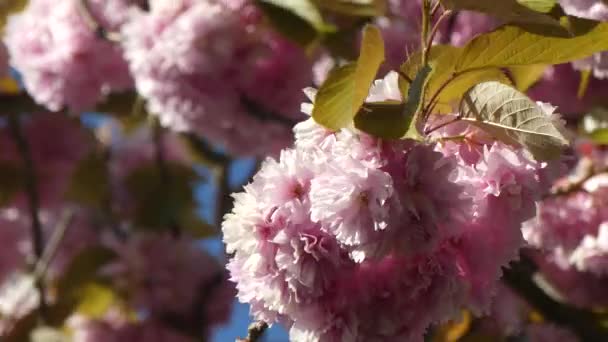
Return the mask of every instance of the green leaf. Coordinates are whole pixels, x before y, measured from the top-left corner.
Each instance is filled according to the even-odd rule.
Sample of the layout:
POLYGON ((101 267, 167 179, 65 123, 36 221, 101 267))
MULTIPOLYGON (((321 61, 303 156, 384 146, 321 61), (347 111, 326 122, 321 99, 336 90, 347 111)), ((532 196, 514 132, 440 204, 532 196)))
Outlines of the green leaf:
POLYGON ((597 52, 608 50, 608 23, 599 23, 591 30, 585 34, 570 38, 549 37, 528 32, 518 27, 510 26, 504 26, 492 32, 478 36, 467 44, 457 60, 454 70, 458 73, 487 68, 496 68, 542 64, 555 64, 564 63, 590 56, 597 52))
POLYGON ((97 152, 93 152, 84 159, 80 161, 73 174, 66 194, 66 199, 95 208, 102 208, 104 200, 108 199, 109 189, 110 185, 105 156, 101 153, 97 152))
POLYGON ((355 127, 360 130, 377 137, 388 139, 398 139, 404 136, 412 123, 414 118, 414 114, 405 115, 405 104, 397 102, 381 102, 377 103, 370 103, 364 104, 355 118, 355 127))
POLYGON ((374 17, 386 15, 387 10, 387 0, 313 0, 321 8, 341 14, 352 16, 374 17))
POLYGON ((424 98, 430 75, 432 75, 433 70, 430 65, 426 65, 418 71, 408 91, 408 96, 404 111, 405 117, 409 117, 411 114, 414 117, 409 124, 408 128, 403 137, 421 141, 423 137, 420 134, 418 130, 418 121, 420 118, 421 112, 425 104, 424 98))
POLYGON ((604 128, 605 129, 599 129, 589 134, 589 136, 594 143, 598 145, 608 145, 608 129, 604 128))
MULTIPOLYGON (((427 105, 434 95, 441 90, 437 98, 438 102, 435 108, 435 113, 449 113, 453 112, 453 108, 457 106, 464 93, 476 84, 487 81, 498 81, 507 84, 512 84, 510 80, 500 68, 491 68, 473 71, 455 76, 454 66, 454 60, 458 59, 463 49, 447 45, 436 45, 431 48, 429 56, 429 62, 434 71, 430 76, 426 88, 427 95, 425 99, 427 105)), ((412 78, 414 78, 420 67, 419 51, 411 56, 401 67, 401 72, 412 78)), ((400 79, 400 89, 404 92, 408 92, 410 86, 400 79)))
POLYGON ((518 3, 531 9, 538 12, 547 13, 551 12, 551 11, 557 4, 557 0, 517 0, 518 3))
POLYGON ((308 23, 319 32, 325 31, 329 26, 324 21, 321 14, 315 5, 311 0, 258 0, 259 3, 268 4, 285 9, 294 14, 308 23))
POLYGON ((422 140, 423 138, 419 132, 417 127, 419 116, 423 107, 423 95, 429 76, 432 72, 432 68, 427 65, 418 72, 411 85, 408 91, 407 103, 392 102, 368 103, 364 105, 355 118, 355 127, 363 131, 375 136, 387 139, 394 139, 405 138, 417 140, 422 140))
POLYGON ((82 287, 97 279, 98 275, 98 269, 116 259, 116 254, 111 250, 101 246, 86 249, 75 256, 57 285, 58 298, 64 296, 67 298, 73 297, 82 287))
POLYGON ((101 318, 108 312, 110 308, 115 307, 122 303, 122 297, 112 287, 99 282, 90 282, 81 287, 78 294, 79 300, 75 310, 77 312, 84 315, 89 318, 101 318))
POLYGON ((538 105, 524 94, 513 88, 497 82, 484 82, 470 89, 461 100, 460 113, 462 119, 484 130, 490 134, 506 143, 523 146, 529 150, 537 160, 546 160, 555 158, 559 156, 564 147, 568 145, 568 141, 551 119, 538 105))
POLYGON ((177 224, 184 231, 198 238, 210 237, 218 232, 212 226, 201 220, 197 212, 198 205, 193 190, 200 177, 192 168, 182 164, 169 162, 166 167, 170 176, 171 184, 165 184, 155 163, 145 164, 131 172, 127 177, 125 183, 128 190, 135 202, 134 223, 136 229, 159 231, 165 231, 171 228, 171 225, 177 224))
POLYGON ((539 64, 540 65, 518 66, 510 67, 508 70, 509 73, 517 90, 524 92, 526 91, 541 79, 544 73, 548 66, 547 65, 539 64))
POLYGON ((13 199, 13 197, 23 189, 23 174, 19 166, 5 161, 0 161, 0 206, 6 204, 13 199))
POLYGON ((196 239, 202 239, 210 237, 218 234, 218 228, 210 224, 201 218, 201 216, 193 208, 190 210, 183 210, 178 220, 181 227, 184 232, 188 233, 189 237, 196 239))
POLYGON ((560 28, 560 22, 549 15, 545 14, 551 11, 555 4, 555 0, 551 1, 547 0, 509 0, 491 1, 469 0, 440 0, 446 8, 454 10, 468 10, 480 12, 491 15, 510 23, 526 23, 538 25, 560 28), (549 7, 551 2, 553 2, 553 6, 549 7), (537 9, 543 9, 543 11, 537 11, 537 9))
POLYGON ((306 46, 310 44, 318 37, 320 33, 331 32, 336 29, 325 23, 317 9, 309 0, 257 0, 258 6, 264 13, 275 29, 286 37, 301 45, 306 46))
POLYGON ((579 86, 577 92, 577 97, 578 99, 582 99, 584 98, 590 82, 592 77, 592 71, 593 70, 589 69, 588 70, 584 70, 580 71, 580 75, 581 75, 579 86))
POLYGON ((315 99, 315 103, 312 115, 316 122, 332 130, 337 130, 350 125, 367 97, 371 86, 384 59, 384 45, 380 31, 376 26, 368 25, 364 30, 360 55, 358 61, 332 70, 327 79, 319 89, 315 99))

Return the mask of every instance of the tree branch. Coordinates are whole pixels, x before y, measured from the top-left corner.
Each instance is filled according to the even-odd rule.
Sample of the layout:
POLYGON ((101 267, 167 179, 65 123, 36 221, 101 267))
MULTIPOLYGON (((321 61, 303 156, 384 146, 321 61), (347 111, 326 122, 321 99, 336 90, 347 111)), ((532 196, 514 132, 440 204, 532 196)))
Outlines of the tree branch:
MULTIPOLYGON (((31 229, 32 245, 35 257, 35 265, 39 263, 42 257, 44 248, 44 240, 42 228, 39 216, 39 211, 40 203, 38 189, 38 184, 35 166, 32 157, 29 144, 22 130, 18 115, 14 114, 9 114, 8 121, 11 133, 21 157, 24 168, 24 180, 29 209, 31 220, 31 229)), ((43 322, 46 321, 47 305, 44 278, 36 279, 36 286, 39 293, 39 301, 38 305, 39 317, 43 322)))
POLYGON ((603 326, 598 320, 598 317, 592 312, 583 310, 558 302, 545 293, 533 280, 536 272, 537 268, 533 261, 523 254, 520 257, 520 261, 511 263, 510 267, 504 269, 503 279, 508 286, 524 299, 540 313, 547 320, 562 326, 566 327, 575 333, 584 341, 608 341, 608 327, 603 326))

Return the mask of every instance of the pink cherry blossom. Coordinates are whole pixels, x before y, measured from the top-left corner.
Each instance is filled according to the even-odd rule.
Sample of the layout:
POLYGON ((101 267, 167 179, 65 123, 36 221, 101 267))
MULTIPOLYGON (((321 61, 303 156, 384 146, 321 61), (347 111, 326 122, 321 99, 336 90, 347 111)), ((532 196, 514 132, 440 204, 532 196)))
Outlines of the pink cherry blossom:
MULTIPOLYGON (((76 112, 90 109, 112 91, 122 91, 132 87, 132 81, 120 49, 117 45, 98 36, 85 17, 78 1, 74 0, 65 1, 31 0, 23 13, 10 17, 7 25, 5 41, 9 50, 11 63, 22 75, 26 89, 36 101, 54 112, 66 108, 76 112)), ((116 0, 106 1, 96 0, 90 1, 91 13, 105 30, 116 31, 125 21, 129 6, 136 1, 116 0)))
POLYGON ((232 293, 232 288, 225 282, 225 273, 215 259, 186 239, 176 239, 166 236, 133 235, 127 242, 113 242, 113 247, 120 259, 103 268, 102 273, 111 277, 118 288, 129 293, 134 308, 145 311, 153 315, 174 314, 192 317, 195 304, 203 300, 206 304, 204 317, 209 318, 205 323, 209 326, 225 321, 229 317, 232 293))
MULTIPOLYGON (((57 113, 41 113, 28 116, 22 116, 21 123, 23 133, 28 144, 35 170, 41 204, 44 207, 51 207, 64 201, 64 195, 71 177, 79 162, 86 157, 92 146, 92 141, 80 125, 78 121, 63 114, 57 113), (58 135, 62 139, 57 139, 58 135)), ((7 163, 19 169, 23 167, 23 160, 9 127, 3 125, 0 129, 0 161, 7 163)), ((26 209, 25 192, 21 190, 13 200, 13 204, 26 209)))
MULTIPOLYGON (((452 318, 465 307, 479 314, 488 311, 503 266, 514 260, 523 241, 520 229, 521 222, 534 216, 534 203, 549 183, 543 179, 547 164, 535 161, 526 151, 491 140, 481 144, 475 157, 464 159, 451 144, 428 144, 409 141, 384 141, 350 128, 331 133, 309 119, 297 125, 294 130, 296 137, 295 149, 284 150, 277 161, 269 158, 243 192, 236 194, 234 210, 224 218, 223 229, 227 252, 233 255, 228 265, 232 280, 236 283, 239 299, 250 304, 253 317, 268 323, 280 322, 288 327, 291 339, 301 341, 353 341, 420 340, 428 326, 452 318)), ((395 74, 389 74, 385 79, 375 83, 368 101, 378 101, 398 97, 395 74)), ((307 90, 309 96, 314 103, 315 91, 307 90)), ((303 111, 310 113, 311 105, 303 105, 303 111)))
POLYGON ((251 155, 276 152, 289 143, 289 129, 299 116, 298 109, 303 96, 300 90, 312 83, 312 68, 303 50, 265 27, 260 14, 249 2, 236 3, 214 0, 195 2, 181 0, 169 5, 153 5, 151 11, 137 13, 123 31, 125 39, 124 46, 139 93, 147 99, 149 111, 158 116, 164 125, 177 130, 195 132, 237 154, 251 155))

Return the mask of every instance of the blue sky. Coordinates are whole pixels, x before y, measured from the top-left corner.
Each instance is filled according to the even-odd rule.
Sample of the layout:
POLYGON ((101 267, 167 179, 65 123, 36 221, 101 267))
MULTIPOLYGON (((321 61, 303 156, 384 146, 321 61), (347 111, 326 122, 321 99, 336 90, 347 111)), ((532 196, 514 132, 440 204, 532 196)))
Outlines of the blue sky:
MULTIPOLYGON (((233 342, 238 337, 245 337, 247 332, 247 328, 251 321, 249 314, 249 309, 248 305, 242 304, 235 300, 232 317, 228 324, 216 330, 211 342, 233 342)), ((197 192, 198 199, 201 204, 201 214, 211 222, 214 210, 215 188, 211 182, 208 184, 203 184, 198 187, 197 192)), ((234 162, 229 174, 229 180, 232 187, 242 184, 250 173, 255 164, 255 160, 249 159, 244 159, 234 162)), ((276 325, 267 331, 264 342, 281 342, 288 341, 288 337, 285 331, 282 327, 276 325)), ((209 252, 221 258, 223 251, 223 244, 220 238, 204 240, 202 244, 209 252)))
MULTIPOLYGON (((235 300, 232 317, 228 323, 216 330, 212 338, 212 342, 233 342, 238 337, 245 337, 248 326, 251 322, 248 305, 242 304, 235 300)), ((197 198, 200 205, 200 214, 210 222, 213 222, 215 209, 215 188, 213 180, 213 175, 206 169, 200 166, 197 170, 206 177, 210 182, 201 183, 196 190, 197 198)), ((240 159, 233 162, 229 174, 229 181, 232 189, 245 182, 255 166, 255 159, 240 159)), ((264 342, 283 342, 288 341, 288 336, 285 330, 277 324, 266 332, 264 342)), ((201 241, 201 245, 208 251, 219 258, 223 258, 223 244, 220 237, 201 241)), ((82 116, 84 124, 94 127, 98 125, 104 120, 104 116, 93 114, 95 113, 88 113, 82 116)))

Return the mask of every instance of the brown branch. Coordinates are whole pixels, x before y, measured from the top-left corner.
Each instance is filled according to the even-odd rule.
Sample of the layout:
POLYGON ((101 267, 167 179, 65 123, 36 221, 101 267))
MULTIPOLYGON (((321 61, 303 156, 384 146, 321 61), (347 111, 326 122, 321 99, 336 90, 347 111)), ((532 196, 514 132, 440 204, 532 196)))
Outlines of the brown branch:
POLYGON ((237 337, 236 342, 259 342, 265 332, 268 328, 268 325, 264 322, 255 322, 249 325, 247 338, 243 339, 237 337))
POLYGON ((582 341, 608 341, 608 327, 602 325, 597 316, 592 312, 579 309, 557 301, 545 293, 533 280, 537 268, 533 261, 523 254, 520 257, 520 261, 512 263, 509 268, 504 269, 503 279, 507 285, 532 306, 547 320, 559 325, 566 327, 578 335, 582 341))
MULTIPOLYGON (((39 215, 40 202, 38 188, 38 183, 35 166, 32 157, 29 144, 22 130, 19 118, 16 114, 9 114, 8 121, 11 133, 22 159, 24 174, 24 181, 31 221, 31 231, 32 243, 35 259, 35 264, 38 264, 42 258, 44 247, 44 240, 42 228, 39 215)), ((41 278, 36 280, 36 286, 39 293, 38 311, 41 321, 46 321, 47 311, 46 294, 44 280, 41 278)))

